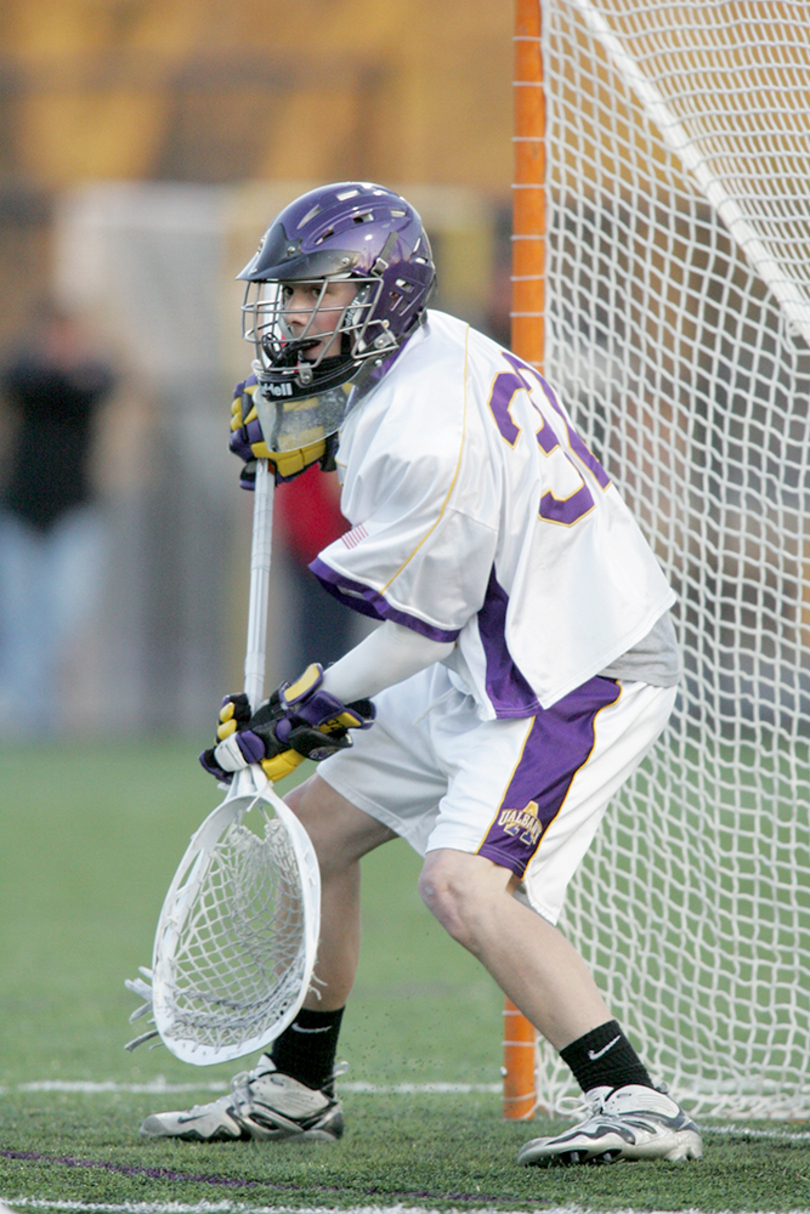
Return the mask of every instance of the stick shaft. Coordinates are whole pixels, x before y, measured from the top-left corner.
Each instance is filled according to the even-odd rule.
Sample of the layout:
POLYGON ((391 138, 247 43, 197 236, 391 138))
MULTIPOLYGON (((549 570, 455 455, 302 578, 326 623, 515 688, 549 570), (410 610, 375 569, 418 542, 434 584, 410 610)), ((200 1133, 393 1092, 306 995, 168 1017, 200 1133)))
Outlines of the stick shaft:
POLYGON ((254 711, 263 699, 266 656, 266 646, 272 541, 274 479, 266 460, 257 460, 251 552, 250 579, 244 690, 254 711))

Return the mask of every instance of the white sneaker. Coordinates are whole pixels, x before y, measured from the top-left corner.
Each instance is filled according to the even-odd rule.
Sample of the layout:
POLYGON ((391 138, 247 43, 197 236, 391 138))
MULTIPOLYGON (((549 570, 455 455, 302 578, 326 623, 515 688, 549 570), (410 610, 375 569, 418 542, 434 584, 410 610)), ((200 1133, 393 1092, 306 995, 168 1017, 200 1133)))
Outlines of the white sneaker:
POLYGON ((335 1141, 343 1135, 344 1125, 341 1106, 332 1090, 313 1090, 291 1077, 280 1073, 267 1055, 262 1055, 255 1070, 237 1075, 232 1081, 230 1093, 210 1103, 195 1106, 186 1111, 152 1114, 145 1119, 140 1128, 141 1135, 147 1138, 175 1138, 190 1141, 275 1140, 292 1139, 312 1141, 335 1141))
POLYGON ((518 1164, 538 1166, 584 1163, 611 1163, 621 1159, 661 1159, 674 1161, 702 1158, 702 1141, 697 1127, 664 1091, 640 1085, 627 1085, 617 1089, 599 1087, 586 1093, 584 1099, 588 1115, 580 1124, 555 1137, 537 1138, 525 1144, 518 1154, 518 1164))

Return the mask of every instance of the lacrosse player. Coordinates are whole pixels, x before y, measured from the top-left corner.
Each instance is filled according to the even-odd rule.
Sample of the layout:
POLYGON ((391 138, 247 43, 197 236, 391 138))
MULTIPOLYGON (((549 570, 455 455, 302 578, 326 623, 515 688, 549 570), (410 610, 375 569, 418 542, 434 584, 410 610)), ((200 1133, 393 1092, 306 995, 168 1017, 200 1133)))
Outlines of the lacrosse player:
POLYGON ((231 446, 244 461, 243 485, 256 458, 268 458, 282 480, 315 463, 338 468, 348 532, 324 549, 310 567, 328 592, 381 625, 327 670, 314 664, 252 716, 243 695, 226 698, 215 745, 200 758, 221 781, 255 761, 278 780, 306 755, 320 760, 318 772, 286 797, 313 840, 322 874, 322 927, 316 971, 319 991, 231 1093, 192 1110, 151 1115, 140 1128, 145 1137, 199 1140, 338 1139, 344 1124, 334 1082, 338 1032, 358 962, 360 861, 371 849, 402 836, 425 858, 418 886, 424 902, 453 938, 466 947, 565 1060, 585 1094, 586 1118, 572 1130, 527 1142, 517 1157, 522 1165, 701 1156, 699 1131, 664 1089, 657 1087, 603 1000, 582 959, 555 927, 569 881, 590 844, 611 796, 631 774, 667 723, 675 697, 680 665, 668 611, 675 596, 609 476, 581 441, 555 391, 533 368, 467 324, 426 307, 436 277, 429 243, 414 207, 387 189, 364 183, 343 183, 313 190, 280 212, 245 271, 244 332, 255 347, 254 375, 236 389, 231 446))

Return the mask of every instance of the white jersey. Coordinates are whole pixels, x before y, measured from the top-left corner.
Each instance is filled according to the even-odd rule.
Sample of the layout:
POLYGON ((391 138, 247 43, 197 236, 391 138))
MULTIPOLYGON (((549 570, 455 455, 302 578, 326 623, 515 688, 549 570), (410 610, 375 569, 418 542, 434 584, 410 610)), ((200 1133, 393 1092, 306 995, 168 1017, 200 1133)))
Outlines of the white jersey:
POLYGON ((439 641, 457 642, 447 663, 460 687, 474 696, 484 719, 530 716, 551 705, 595 675, 644 638, 675 597, 632 516, 602 468, 580 440, 555 392, 531 367, 461 321, 431 309, 427 323, 413 335, 379 384, 349 413, 340 434, 338 466, 343 486, 341 508, 352 529, 325 549, 311 567, 328 589, 350 606, 376 618, 394 620, 439 641))

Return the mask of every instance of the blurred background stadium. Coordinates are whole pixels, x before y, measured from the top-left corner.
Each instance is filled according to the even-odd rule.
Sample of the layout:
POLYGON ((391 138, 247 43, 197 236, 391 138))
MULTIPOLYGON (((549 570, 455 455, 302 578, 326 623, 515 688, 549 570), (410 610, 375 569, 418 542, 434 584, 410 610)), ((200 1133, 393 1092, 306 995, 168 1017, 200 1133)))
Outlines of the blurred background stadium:
MULTIPOLYGON (((129 733, 167 728, 186 733, 207 729, 221 693, 241 684, 251 499, 237 487, 238 465, 226 449, 231 388, 248 370, 249 350, 240 337, 241 286, 234 280, 277 210, 304 189, 323 181, 356 178, 380 181, 404 191, 420 210, 435 244, 440 286, 437 303, 501 337, 508 331, 511 146, 512 7, 455 0, 415 0, 405 7, 368 0, 299 0, 293 8, 274 0, 6 0, 0 13, 0 347, 11 349, 38 302, 47 297, 80 316, 116 372, 116 390, 100 415, 93 460, 108 535, 100 596, 63 658, 60 674, 61 716, 71 731, 129 733)), ((276 545, 268 680, 294 676, 281 657, 291 652, 291 559, 276 545)), ((0 408, 0 455, 9 420, 0 408)))

